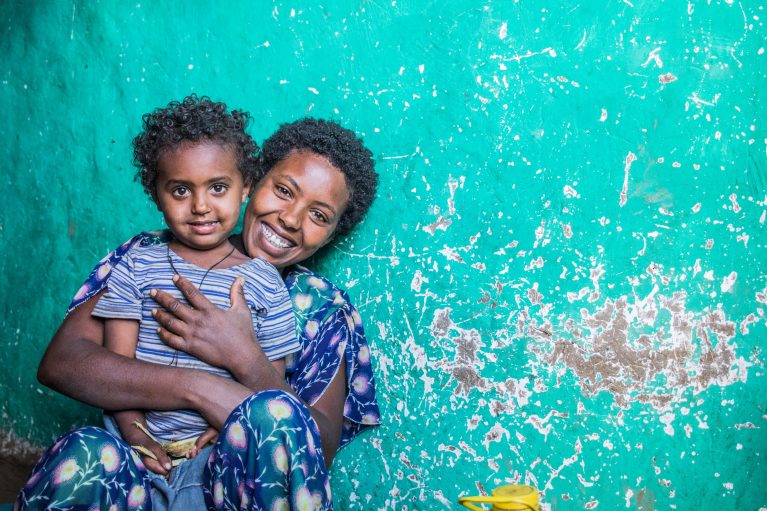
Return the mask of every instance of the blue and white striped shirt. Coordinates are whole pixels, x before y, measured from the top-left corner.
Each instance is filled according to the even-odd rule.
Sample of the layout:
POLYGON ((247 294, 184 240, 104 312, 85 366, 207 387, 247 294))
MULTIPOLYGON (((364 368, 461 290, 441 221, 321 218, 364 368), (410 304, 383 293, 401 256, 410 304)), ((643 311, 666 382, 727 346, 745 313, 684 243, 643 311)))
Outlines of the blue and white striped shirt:
MULTIPOLYGON (((150 313, 157 305, 149 295, 151 289, 163 290, 187 303, 172 281, 174 273, 173 267, 193 284, 198 285, 207 271, 182 259, 164 244, 131 248, 112 270, 107 282, 108 290, 99 300, 92 314, 97 317, 117 319, 131 319, 140 321, 136 358, 154 363, 205 370, 232 379, 228 372, 165 345, 157 335, 158 324, 150 313)), ((229 308, 230 287, 238 276, 245 276, 244 294, 252 315, 253 327, 260 345, 269 360, 282 358, 299 350, 301 346, 296 337, 295 319, 289 294, 277 269, 261 259, 254 259, 246 263, 228 268, 210 270, 204 280, 201 291, 213 304, 229 308)), ((162 441, 181 440, 200 435, 208 426, 203 417, 193 410, 176 410, 172 411, 146 411, 148 431, 162 441)))

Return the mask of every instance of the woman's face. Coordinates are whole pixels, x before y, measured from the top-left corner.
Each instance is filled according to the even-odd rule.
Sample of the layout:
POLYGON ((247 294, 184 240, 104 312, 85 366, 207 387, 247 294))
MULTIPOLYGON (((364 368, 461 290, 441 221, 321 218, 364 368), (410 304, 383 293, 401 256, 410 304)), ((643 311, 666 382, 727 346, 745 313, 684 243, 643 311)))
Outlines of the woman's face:
POLYGON ((348 203, 349 196, 344 175, 324 157, 310 151, 294 151, 278 163, 255 186, 245 213, 242 237, 244 247, 249 257, 261 257, 280 269, 308 258, 332 239, 336 226, 348 203))

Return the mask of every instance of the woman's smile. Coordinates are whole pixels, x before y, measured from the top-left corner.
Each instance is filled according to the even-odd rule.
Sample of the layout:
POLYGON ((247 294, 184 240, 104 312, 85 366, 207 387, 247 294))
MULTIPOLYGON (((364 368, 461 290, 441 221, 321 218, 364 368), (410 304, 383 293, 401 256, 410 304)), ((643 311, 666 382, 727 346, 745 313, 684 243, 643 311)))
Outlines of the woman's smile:
POLYGON ((263 223, 261 225, 261 230, 263 235, 266 239, 266 241, 278 249, 287 249, 295 245, 295 243, 276 233, 273 228, 267 224, 263 223))

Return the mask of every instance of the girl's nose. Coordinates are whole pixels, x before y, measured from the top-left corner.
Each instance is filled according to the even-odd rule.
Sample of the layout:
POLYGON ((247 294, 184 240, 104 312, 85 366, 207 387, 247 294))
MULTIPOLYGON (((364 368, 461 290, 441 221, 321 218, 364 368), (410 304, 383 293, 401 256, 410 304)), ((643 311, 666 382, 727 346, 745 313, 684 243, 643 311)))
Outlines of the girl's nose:
POLYGON ((198 193, 193 196, 192 209, 193 214, 203 215, 209 213, 210 209, 207 204, 206 196, 202 193, 198 193))

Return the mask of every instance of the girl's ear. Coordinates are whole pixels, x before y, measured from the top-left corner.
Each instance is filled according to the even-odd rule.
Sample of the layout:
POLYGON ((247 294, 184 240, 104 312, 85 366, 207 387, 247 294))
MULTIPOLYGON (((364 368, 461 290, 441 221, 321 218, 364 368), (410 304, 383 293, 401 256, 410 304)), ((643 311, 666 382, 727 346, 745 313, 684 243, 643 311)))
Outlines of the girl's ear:
POLYGON ((251 183, 249 182, 247 183, 245 183, 245 184, 242 191, 241 204, 244 204, 249 196, 251 191, 251 183))
POLYGON ((159 202, 158 197, 155 190, 154 189, 151 193, 151 198, 155 204, 158 210, 162 212, 162 209, 159 202))

